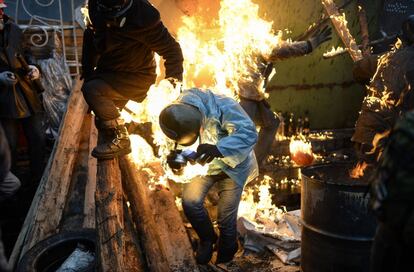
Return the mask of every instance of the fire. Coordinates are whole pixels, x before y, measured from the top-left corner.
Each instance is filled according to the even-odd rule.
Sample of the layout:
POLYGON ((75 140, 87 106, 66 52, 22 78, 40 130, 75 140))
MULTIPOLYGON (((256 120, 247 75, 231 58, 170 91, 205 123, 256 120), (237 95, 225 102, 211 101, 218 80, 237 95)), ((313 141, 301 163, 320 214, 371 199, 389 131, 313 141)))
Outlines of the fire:
POLYGON ((323 54, 323 57, 326 58, 331 58, 341 54, 348 51, 346 50, 348 49, 342 48, 344 47, 339 46, 335 48, 336 47, 332 46, 331 50, 328 51, 323 54))
POLYGON ((364 173, 368 165, 366 162, 359 162, 350 172, 349 174, 351 178, 356 179, 358 179, 364 176, 364 173))
POLYGON ((178 31, 178 39, 182 47, 184 56, 184 68, 186 72, 184 82, 184 87, 208 87, 214 91, 234 97, 237 91, 239 78, 248 77, 252 70, 257 71, 258 57, 269 55, 278 44, 280 39, 280 32, 276 35, 272 29, 272 23, 259 18, 259 6, 248 0, 221 0, 220 8, 217 19, 206 18, 200 10, 198 16, 183 17, 182 21, 183 25, 178 31))
POLYGON ((302 166, 306 166, 311 164, 314 160, 314 155, 312 151, 312 147, 310 142, 305 140, 304 138, 296 140, 292 137, 289 145, 291 158, 297 165, 302 166))
POLYGON ((255 188, 250 188, 244 191, 243 194, 242 199, 239 205, 238 216, 241 217, 243 216, 251 221, 257 221, 257 219, 264 218, 276 222, 280 220, 285 211, 279 208, 272 204, 272 200, 271 195, 269 189, 273 179, 268 176, 264 176, 264 177, 260 184, 255 186, 255 188), (254 201, 254 192, 259 191, 259 202, 254 201))

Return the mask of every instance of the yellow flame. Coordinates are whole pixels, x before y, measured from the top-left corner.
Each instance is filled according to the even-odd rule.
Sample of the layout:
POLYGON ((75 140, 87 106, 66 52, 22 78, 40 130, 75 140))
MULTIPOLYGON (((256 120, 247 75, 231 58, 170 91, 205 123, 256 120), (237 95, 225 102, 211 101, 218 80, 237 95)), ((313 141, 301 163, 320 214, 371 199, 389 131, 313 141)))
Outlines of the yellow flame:
POLYGON ((222 0, 217 19, 212 20, 203 16, 203 10, 196 16, 182 18, 183 25, 178 29, 178 39, 182 47, 184 56, 184 68, 186 72, 184 83, 184 87, 208 87, 217 92, 234 97, 237 92, 240 78, 248 78, 252 71, 257 71, 258 57, 269 55, 274 47, 279 43, 280 35, 276 35, 272 29, 272 23, 259 18, 259 6, 248 0, 222 0))
POLYGON ((368 164, 365 162, 359 162, 350 172, 349 174, 351 178, 356 179, 358 179, 364 176, 366 168, 368 167, 368 164))
POLYGON ((238 215, 239 217, 243 216, 253 222, 260 218, 265 218, 276 222, 276 221, 280 220, 285 211, 279 208, 272 204, 272 200, 271 195, 269 191, 270 185, 274 180, 268 176, 264 176, 263 180, 257 185, 253 188, 249 188, 243 192, 242 200, 239 205, 238 215), (259 192, 259 202, 254 201, 254 191, 259 192))
POLYGON ((294 137, 292 137, 289 145, 291 158, 296 164, 300 166, 304 166, 308 165, 312 163, 314 159, 314 156, 312 150, 312 146, 310 142, 305 139, 305 138, 301 137, 298 139, 294 139, 294 137))

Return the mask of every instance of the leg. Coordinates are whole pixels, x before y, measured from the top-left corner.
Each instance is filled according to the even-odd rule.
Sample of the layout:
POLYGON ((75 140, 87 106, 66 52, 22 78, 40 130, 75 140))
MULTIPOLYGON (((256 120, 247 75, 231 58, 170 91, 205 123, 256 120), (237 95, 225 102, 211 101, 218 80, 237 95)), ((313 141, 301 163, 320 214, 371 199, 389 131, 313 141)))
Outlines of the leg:
POLYGON ((25 136, 28 142, 30 161, 31 172, 32 176, 32 180, 36 182, 39 181, 42 176, 45 165, 44 163, 45 155, 45 134, 43 129, 42 120, 42 114, 37 114, 30 117, 21 120, 21 122, 25 136))
POLYGON ((101 79, 96 79, 86 82, 82 89, 85 99, 96 115, 96 125, 99 131, 98 145, 94 149, 91 154, 98 159, 111 159, 117 156, 125 155, 131 152, 129 136, 124 121, 120 118, 120 114, 117 106, 123 107, 129 99, 124 97, 113 89, 111 86, 101 79))
POLYGON ((374 240, 372 247, 371 254, 370 263, 370 272, 378 272, 399 271, 396 270, 401 254, 401 243, 400 239, 397 239, 397 234, 383 223, 379 223, 374 240))
POLYGON ((16 166, 17 154, 17 144, 19 131, 18 130, 18 120, 16 119, 1 119, 1 123, 3 127, 10 149, 12 165, 12 171, 15 166, 16 166))
POLYGON ((222 263, 231 261, 238 248, 237 241, 237 218, 238 208, 243 190, 239 185, 230 178, 226 177, 218 182, 219 190, 218 217, 218 222, 220 233, 218 252, 217 263, 222 263))
POLYGON ((111 86, 104 81, 100 79, 95 79, 85 83, 82 88, 83 95, 86 101, 90 107, 101 121, 107 121, 119 118, 120 114, 117 105, 121 106, 125 105, 128 99, 124 97, 113 89, 111 86))
POLYGON ((1 202, 13 196, 20 187, 21 185, 20 181, 15 175, 10 172, 9 172, 6 177, 3 181, 0 181, 0 202, 1 202))
POLYGON ((200 264, 206 264, 210 261, 213 252, 213 248, 217 238, 211 221, 207 211, 204 206, 204 200, 209 190, 213 185, 215 181, 213 177, 208 176, 202 177, 200 176, 193 179, 192 182, 184 185, 183 194, 183 209, 186 216, 199 237, 200 241, 196 253, 196 261, 200 264))
POLYGON ((184 212, 187 218, 202 241, 215 241, 216 237, 213 226, 207 211, 204 206, 204 200, 209 190, 214 184, 214 179, 209 176, 203 176, 205 177, 198 176, 189 183, 185 184, 183 190, 183 198, 182 203, 184 212))
POLYGON ((273 141, 274 143, 276 133, 279 126, 280 121, 276 118, 274 113, 271 110, 265 103, 265 101, 261 101, 259 106, 259 110, 261 122, 261 128, 259 134, 257 143, 255 147, 255 152, 257 160, 260 165, 266 159, 268 154, 272 147, 273 141))

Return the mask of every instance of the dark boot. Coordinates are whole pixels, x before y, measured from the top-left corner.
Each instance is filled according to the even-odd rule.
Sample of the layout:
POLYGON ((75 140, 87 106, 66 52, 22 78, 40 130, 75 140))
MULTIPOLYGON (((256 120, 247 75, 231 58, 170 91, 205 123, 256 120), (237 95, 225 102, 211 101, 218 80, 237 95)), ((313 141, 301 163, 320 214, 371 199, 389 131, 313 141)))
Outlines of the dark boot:
POLYGON ((232 261, 234 257, 238 250, 238 244, 237 241, 234 245, 229 247, 228 245, 221 245, 221 243, 219 243, 218 251, 217 255, 216 264, 225 263, 232 261))
POLYGON ((200 240, 198 246, 196 253, 196 259, 197 263, 202 265, 206 264, 211 260, 214 249, 214 246, 216 242, 217 238, 213 241, 204 241, 200 240))
POLYGON ((131 151, 130 141, 128 132, 122 119, 115 119, 107 121, 98 121, 97 126, 100 135, 100 139, 97 146, 93 149, 92 154, 95 158, 104 160, 107 159, 112 159, 118 156, 129 154, 131 151))

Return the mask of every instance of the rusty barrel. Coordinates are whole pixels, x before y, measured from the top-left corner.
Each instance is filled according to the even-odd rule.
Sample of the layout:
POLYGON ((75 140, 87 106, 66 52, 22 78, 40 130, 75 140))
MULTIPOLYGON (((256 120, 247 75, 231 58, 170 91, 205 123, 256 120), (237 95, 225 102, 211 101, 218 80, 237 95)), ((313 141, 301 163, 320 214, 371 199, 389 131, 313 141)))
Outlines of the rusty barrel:
POLYGON ((306 272, 358 272, 369 271, 369 265, 370 251, 376 227, 376 219, 368 207, 369 197, 367 193, 369 184, 367 174, 359 179, 351 179, 348 174, 353 164, 331 164, 312 166, 302 169, 301 205, 302 217, 302 242, 301 271, 306 272))

